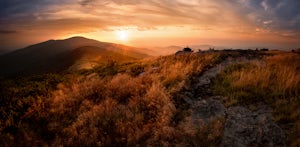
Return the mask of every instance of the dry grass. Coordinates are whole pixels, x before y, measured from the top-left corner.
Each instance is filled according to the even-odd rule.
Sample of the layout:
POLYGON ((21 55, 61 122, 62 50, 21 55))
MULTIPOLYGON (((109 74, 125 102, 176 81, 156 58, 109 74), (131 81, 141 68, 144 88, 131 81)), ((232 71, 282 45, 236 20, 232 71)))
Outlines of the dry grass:
POLYGON ((300 116, 300 111, 298 108, 300 104, 300 57, 298 54, 286 53, 278 53, 274 55, 266 57, 263 61, 254 61, 249 64, 242 64, 233 66, 218 77, 215 82, 215 89, 218 94, 226 95, 229 98, 226 100, 227 106, 238 104, 247 105, 251 107, 256 105, 260 102, 271 105, 274 109, 274 118, 287 132, 290 145, 295 145, 299 143, 300 136, 295 132, 299 132, 300 116))
POLYGON ((299 92, 300 78, 299 70, 300 66, 299 63, 300 59, 298 55, 292 54, 286 54, 282 55, 278 55, 265 58, 265 62, 261 62, 257 61, 252 63, 255 68, 250 68, 244 69, 240 71, 232 73, 233 79, 235 81, 233 84, 234 87, 256 87, 259 89, 263 89, 267 91, 271 91, 278 96, 287 96, 294 95, 298 96, 299 92))
MULTIPOLYGON (((208 140, 214 145, 222 133, 217 133, 214 135, 205 136, 212 129, 223 127, 217 122, 207 126, 203 124, 182 127, 179 122, 186 121, 175 117, 183 110, 175 105, 180 103, 171 96, 178 91, 189 81, 191 77, 201 73, 204 69, 218 61, 219 55, 215 54, 200 55, 190 54, 192 55, 172 56, 159 57, 154 59, 148 59, 126 67, 122 67, 122 72, 115 74, 108 74, 108 76, 93 73, 86 76, 79 76, 73 77, 71 81, 59 84, 54 92, 44 99, 43 103, 37 107, 32 115, 26 116, 19 126, 17 130, 24 130, 17 133, 20 135, 2 135, 6 140, 4 146, 15 145, 26 143, 31 145, 70 146, 119 146, 123 145, 132 146, 141 145, 160 146, 177 145, 175 144, 195 145, 208 140), (184 128, 190 128, 196 132, 191 134, 184 128)), ((96 72, 100 70, 95 69, 96 72)))
POLYGON ((100 146, 128 144, 129 145, 143 144, 152 145, 167 145, 176 140, 179 142, 185 141, 179 138, 186 135, 177 130, 173 120, 177 111, 170 93, 178 91, 189 78, 193 74, 198 73, 213 60, 214 56, 210 55, 201 57, 194 55, 178 56, 163 57, 142 63, 145 70, 143 74, 135 77, 125 73, 117 75, 110 79, 100 79, 96 77, 84 80, 84 82, 76 83, 68 87, 61 86, 60 90, 56 91, 50 111, 54 119, 53 123, 49 123, 49 128, 53 128, 54 132, 61 132, 61 136, 58 136, 56 140, 57 144, 74 145, 102 145, 100 146))

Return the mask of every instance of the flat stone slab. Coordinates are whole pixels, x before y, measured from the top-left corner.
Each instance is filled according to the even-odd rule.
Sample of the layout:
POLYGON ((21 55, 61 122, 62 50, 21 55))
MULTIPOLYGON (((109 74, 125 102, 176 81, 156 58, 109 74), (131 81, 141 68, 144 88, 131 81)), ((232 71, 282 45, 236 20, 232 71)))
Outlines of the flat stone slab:
POLYGON ((227 116, 223 138, 222 142, 222 146, 242 147, 253 146, 285 146, 285 136, 283 131, 278 125, 273 122, 272 117, 271 111, 268 107, 263 107, 255 111, 251 111, 244 107, 237 106, 228 108, 227 112, 227 116))
POLYGON ((211 120, 218 118, 223 118, 225 117, 225 113, 226 109, 221 100, 215 99, 214 97, 210 97, 210 98, 200 100, 196 102, 192 105, 192 118, 196 119, 194 120, 200 119, 204 122, 208 122, 211 120))

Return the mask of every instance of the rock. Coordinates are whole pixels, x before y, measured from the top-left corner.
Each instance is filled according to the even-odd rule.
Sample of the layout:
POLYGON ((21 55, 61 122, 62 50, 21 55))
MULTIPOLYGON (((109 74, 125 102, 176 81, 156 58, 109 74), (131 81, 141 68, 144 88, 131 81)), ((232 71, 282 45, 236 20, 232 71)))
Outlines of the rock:
POLYGON ((143 72, 141 73, 137 76, 141 76, 139 77, 146 75, 146 72, 143 72))
POLYGON ((176 52, 175 55, 182 55, 189 54, 193 52, 192 49, 191 49, 188 47, 184 48, 183 50, 179 51, 176 52))
POLYGON ((194 102, 191 98, 187 97, 183 97, 184 102, 190 105, 193 105, 194 102))
MULTIPOLYGON (((186 127, 187 126, 192 126, 192 128, 196 130, 200 128, 204 125, 208 124, 212 121, 220 118, 225 121, 224 130, 220 146, 240 147, 255 146, 285 146, 285 136, 283 131, 278 125, 273 122, 272 117, 272 108, 265 106, 259 106, 257 110, 251 111, 245 107, 239 106, 231 107, 227 109, 222 102, 225 98, 218 96, 214 96, 211 86, 212 84, 211 82, 213 78, 215 78, 217 74, 231 64, 239 62, 239 60, 232 60, 227 59, 218 65, 211 68, 206 71, 201 75, 193 80, 190 86, 186 86, 182 92, 180 97, 184 100, 185 103, 189 104, 189 111, 191 115, 187 117, 183 123, 187 123, 186 127)), ((210 131, 216 131, 215 129, 210 131)))
POLYGON ((257 111, 252 112, 246 108, 238 106, 236 107, 230 107, 227 111, 227 117, 225 125, 224 133, 221 146, 245 147, 248 146, 285 146, 285 136, 283 130, 276 124, 272 120, 272 115, 270 110, 266 107, 259 108, 257 111))
POLYGON ((195 102, 193 106, 192 107, 192 118, 196 119, 196 120, 200 119, 204 122, 208 122, 216 118, 223 118, 225 117, 225 113, 226 109, 224 105, 223 105, 221 100, 218 100, 213 97, 211 97, 206 99, 205 99, 195 102))
POLYGON ((183 93, 186 97, 193 98, 193 96, 194 98, 193 93, 187 91, 183 93))

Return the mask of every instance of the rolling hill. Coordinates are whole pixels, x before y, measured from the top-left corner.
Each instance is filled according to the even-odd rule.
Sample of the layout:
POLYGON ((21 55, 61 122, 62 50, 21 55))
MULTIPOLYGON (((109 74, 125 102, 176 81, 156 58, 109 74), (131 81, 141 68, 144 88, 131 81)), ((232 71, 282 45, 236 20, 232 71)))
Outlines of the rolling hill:
POLYGON ((0 76, 4 76, 18 74, 32 74, 50 72, 58 72, 67 70, 71 68, 73 70, 85 68, 91 68, 101 62, 105 60, 112 60, 125 61, 143 58, 149 56, 141 52, 141 49, 136 48, 118 44, 103 42, 98 41, 81 37, 73 37, 63 40, 50 40, 40 43, 23 48, 0 56, 0 76))

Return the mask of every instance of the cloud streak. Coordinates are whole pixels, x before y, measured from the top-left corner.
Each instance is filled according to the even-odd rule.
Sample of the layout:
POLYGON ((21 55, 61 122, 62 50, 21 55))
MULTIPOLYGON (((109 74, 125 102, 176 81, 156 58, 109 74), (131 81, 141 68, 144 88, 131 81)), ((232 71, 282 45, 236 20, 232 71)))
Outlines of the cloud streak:
POLYGON ((17 31, 9 30, 0 30, 0 34, 13 34, 17 33, 17 31))

